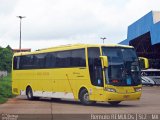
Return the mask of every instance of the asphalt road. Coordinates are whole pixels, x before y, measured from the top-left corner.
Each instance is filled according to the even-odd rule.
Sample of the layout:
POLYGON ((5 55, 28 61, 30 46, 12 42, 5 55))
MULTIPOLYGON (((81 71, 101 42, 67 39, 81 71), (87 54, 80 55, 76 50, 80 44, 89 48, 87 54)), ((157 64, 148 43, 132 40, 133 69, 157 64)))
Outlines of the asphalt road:
POLYGON ((45 98, 41 98, 40 100, 35 101, 31 101, 27 100, 26 96, 19 96, 15 98, 9 99, 7 103, 3 104, 0 105, 0 114, 4 113, 7 114, 104 114, 113 113, 111 114, 118 113, 148 113, 154 113, 160 114, 160 87, 143 87, 143 93, 141 99, 138 101, 129 101, 121 102, 121 104, 115 107, 107 103, 98 103, 92 106, 83 106, 80 102, 65 100, 57 101, 53 101, 50 99, 45 98))

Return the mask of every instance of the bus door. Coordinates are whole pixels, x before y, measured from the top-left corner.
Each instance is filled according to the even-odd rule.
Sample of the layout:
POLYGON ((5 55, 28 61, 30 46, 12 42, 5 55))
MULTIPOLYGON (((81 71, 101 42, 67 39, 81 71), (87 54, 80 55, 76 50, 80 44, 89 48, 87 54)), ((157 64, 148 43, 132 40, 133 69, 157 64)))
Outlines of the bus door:
POLYGON ((95 87, 93 89, 94 93, 93 91, 94 95, 94 98, 98 100, 99 99, 101 99, 101 95, 103 98, 103 87, 104 85, 102 68, 100 56, 100 48, 96 47, 92 48, 88 48, 88 61, 89 71, 91 84, 95 87))

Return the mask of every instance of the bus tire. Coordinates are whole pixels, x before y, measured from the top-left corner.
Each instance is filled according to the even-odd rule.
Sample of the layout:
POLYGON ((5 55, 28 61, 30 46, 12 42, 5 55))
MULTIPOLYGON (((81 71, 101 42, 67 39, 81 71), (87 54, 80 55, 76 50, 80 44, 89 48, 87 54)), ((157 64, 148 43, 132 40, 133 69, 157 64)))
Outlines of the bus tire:
POLYGON ((39 100, 41 98, 39 97, 33 97, 34 100, 39 100))
POLYGON ((59 98, 51 98, 51 101, 58 102, 62 100, 59 98))
POLYGON ((26 93, 28 100, 33 100, 34 99, 33 94, 31 87, 28 87, 26 93))
POLYGON ((80 102, 84 105, 90 105, 94 103, 96 102, 94 101, 90 101, 89 98, 89 94, 87 90, 86 89, 82 89, 80 92, 79 96, 80 102))
POLYGON ((118 104, 122 101, 109 101, 108 103, 113 106, 119 105, 118 104))

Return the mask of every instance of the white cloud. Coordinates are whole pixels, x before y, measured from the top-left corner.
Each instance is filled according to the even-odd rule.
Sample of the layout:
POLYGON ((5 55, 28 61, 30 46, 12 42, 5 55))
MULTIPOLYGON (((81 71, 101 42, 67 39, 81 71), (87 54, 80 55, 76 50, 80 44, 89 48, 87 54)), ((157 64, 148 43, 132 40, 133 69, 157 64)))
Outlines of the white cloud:
POLYGON ((27 17, 22 20, 22 46, 25 48, 30 48, 34 49, 43 48, 47 47, 61 44, 78 43, 102 43, 101 37, 105 36, 107 39, 104 43, 117 43, 126 38, 127 32, 127 27, 135 21, 147 13, 152 10, 160 10, 159 6, 160 2, 159 0, 150 1, 142 0, 80 0, 18 0, 13 0, 8 6, 9 0, 2 0, 4 5, 4 6, 0 5, 0 9, 5 10, 0 12, 0 46, 5 46, 9 44, 14 48, 18 48, 19 38, 19 20, 15 17, 18 15, 23 15, 27 17), (7 6, 9 7, 3 7, 7 6))

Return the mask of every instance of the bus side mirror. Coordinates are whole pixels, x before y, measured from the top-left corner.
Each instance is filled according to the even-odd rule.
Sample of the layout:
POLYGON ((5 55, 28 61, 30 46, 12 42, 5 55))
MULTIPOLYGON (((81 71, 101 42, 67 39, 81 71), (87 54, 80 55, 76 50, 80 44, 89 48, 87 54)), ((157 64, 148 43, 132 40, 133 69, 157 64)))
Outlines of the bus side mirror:
POLYGON ((108 66, 108 57, 106 56, 100 56, 101 59, 103 64, 102 63, 103 67, 103 68, 107 68, 108 66))
POLYGON ((148 69, 149 67, 149 60, 146 58, 142 57, 138 57, 139 59, 141 69, 148 69))

